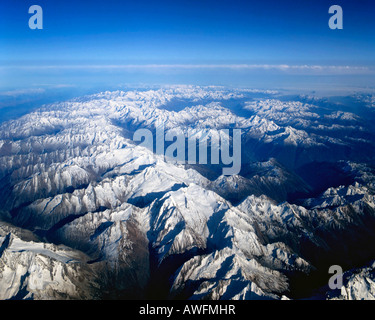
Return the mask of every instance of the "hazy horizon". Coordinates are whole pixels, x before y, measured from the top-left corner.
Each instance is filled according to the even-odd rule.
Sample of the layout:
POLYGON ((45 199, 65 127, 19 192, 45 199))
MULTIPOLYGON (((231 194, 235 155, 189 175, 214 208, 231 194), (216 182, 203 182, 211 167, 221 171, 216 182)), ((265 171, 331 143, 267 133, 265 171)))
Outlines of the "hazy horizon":
POLYGON ((371 1, 337 1, 343 8, 344 26, 342 30, 331 30, 328 25, 330 3, 323 1, 305 1, 297 4, 293 1, 158 1, 145 1, 131 2, 125 1, 53 2, 41 0, 37 3, 43 10, 43 29, 30 30, 28 23, 31 16, 28 12, 30 6, 36 4, 32 1, 3 0, 0 7, 3 16, 0 22, 0 91, 54 87, 107 88, 120 86, 124 84, 137 85, 141 84, 152 85, 180 84, 238 86, 264 89, 331 90, 335 91, 375 89, 374 31, 373 8, 371 1))

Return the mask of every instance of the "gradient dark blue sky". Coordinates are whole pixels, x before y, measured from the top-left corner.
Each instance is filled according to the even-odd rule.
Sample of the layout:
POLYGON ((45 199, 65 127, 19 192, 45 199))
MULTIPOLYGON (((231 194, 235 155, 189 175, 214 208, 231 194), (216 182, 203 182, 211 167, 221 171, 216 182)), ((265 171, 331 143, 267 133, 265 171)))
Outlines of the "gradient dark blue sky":
POLYGON ((239 82, 251 75, 258 78, 270 72, 268 66, 272 66, 276 80, 280 72, 291 77, 296 74, 322 73, 328 75, 344 73, 342 69, 295 68, 302 65, 313 66, 342 66, 357 67, 344 72, 357 77, 364 74, 367 80, 375 64, 375 4, 370 0, 354 0, 350 1, 330 0, 315 1, 309 0, 292 1, 274 0, 252 1, 225 0, 125 1, 108 0, 104 1, 40 0, 2 0, 0 6, 0 86, 5 87, 17 82, 26 85, 42 83, 75 84, 100 76, 102 80, 106 77, 124 82, 135 80, 139 82, 152 82, 158 79, 195 82, 227 78, 230 85, 233 78, 239 82), (334 4, 342 5, 344 13, 344 30, 330 30, 328 26, 328 8, 334 4), (40 5, 44 12, 44 30, 30 30, 28 26, 28 8, 34 4, 40 5), (232 65, 245 65, 233 71, 232 65), (134 65, 153 66, 136 69, 134 65), (295 67, 291 68, 278 68, 279 65, 295 67), (219 67, 206 70, 208 65, 219 67))

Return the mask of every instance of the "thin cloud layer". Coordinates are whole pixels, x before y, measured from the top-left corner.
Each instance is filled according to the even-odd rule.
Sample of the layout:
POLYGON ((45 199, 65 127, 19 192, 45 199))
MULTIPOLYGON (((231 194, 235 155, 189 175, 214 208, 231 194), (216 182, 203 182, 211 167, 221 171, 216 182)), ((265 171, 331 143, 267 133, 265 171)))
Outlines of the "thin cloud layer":
POLYGON ((11 66, 1 66, 0 69, 37 70, 55 69, 88 70, 114 70, 118 69, 127 70, 134 70, 134 69, 147 71, 148 70, 179 70, 200 69, 213 70, 217 69, 226 70, 224 69, 243 71, 250 70, 264 70, 266 71, 270 70, 294 73, 343 74, 365 74, 374 73, 375 69, 371 67, 363 66, 337 65, 308 65, 268 64, 109 64, 93 64, 91 65, 33 65, 11 66))

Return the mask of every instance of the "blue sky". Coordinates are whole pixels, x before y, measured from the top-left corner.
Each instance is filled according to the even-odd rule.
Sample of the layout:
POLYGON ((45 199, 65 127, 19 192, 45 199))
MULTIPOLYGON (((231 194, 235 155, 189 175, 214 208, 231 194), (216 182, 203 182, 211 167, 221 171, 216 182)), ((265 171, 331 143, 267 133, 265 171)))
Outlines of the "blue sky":
MULTIPOLYGON (((16 0, 2 0, 0 4, 0 87, 55 85, 109 84, 134 82, 142 83, 167 82, 210 84, 280 86, 287 81, 298 83, 301 78, 325 76, 326 81, 340 81, 346 86, 353 84, 374 86, 375 44, 375 4, 370 0, 342 1, 338 0, 292 1, 274 0, 252 1, 222 0, 126 1, 16 0), (335 3, 341 5, 344 12, 344 30, 331 30, 328 26, 328 8, 335 3), (29 13, 28 8, 35 3, 43 8, 43 30, 32 30, 28 28, 29 13), (332 80, 326 77, 336 77, 332 80)), ((311 83, 311 79, 304 83, 311 83)))

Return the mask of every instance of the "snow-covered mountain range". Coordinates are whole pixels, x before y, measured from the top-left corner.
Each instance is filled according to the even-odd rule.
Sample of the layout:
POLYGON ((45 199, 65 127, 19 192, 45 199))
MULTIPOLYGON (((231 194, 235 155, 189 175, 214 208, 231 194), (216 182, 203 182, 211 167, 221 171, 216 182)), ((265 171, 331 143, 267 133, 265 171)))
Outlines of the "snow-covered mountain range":
POLYGON ((290 299, 314 297, 328 282, 330 265, 340 265, 347 271, 345 287, 340 294, 327 292, 325 298, 355 299, 374 297, 373 264, 375 250, 371 244, 375 239, 375 175, 372 161, 375 154, 374 133, 367 114, 374 116, 365 99, 362 104, 365 111, 348 110, 346 105, 312 102, 284 97, 275 91, 267 92, 213 87, 171 86, 158 89, 106 92, 45 106, 18 119, 3 123, 0 128, 0 299, 81 299, 132 298, 233 299, 290 299), (163 125, 166 129, 193 130, 215 133, 222 129, 242 129, 242 165, 239 175, 222 176, 220 165, 190 165, 166 162, 162 155, 139 145, 132 139, 135 131, 141 128, 153 130, 163 125))

